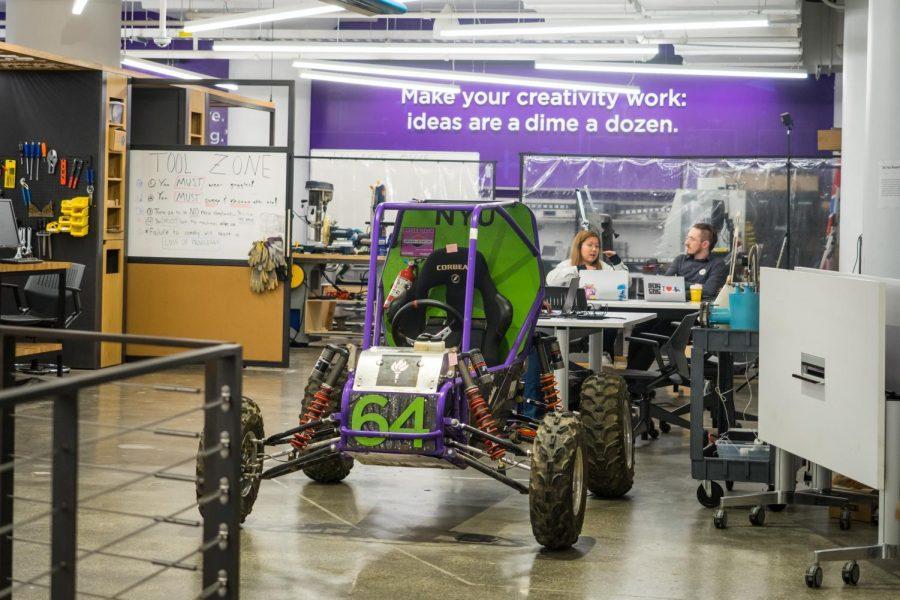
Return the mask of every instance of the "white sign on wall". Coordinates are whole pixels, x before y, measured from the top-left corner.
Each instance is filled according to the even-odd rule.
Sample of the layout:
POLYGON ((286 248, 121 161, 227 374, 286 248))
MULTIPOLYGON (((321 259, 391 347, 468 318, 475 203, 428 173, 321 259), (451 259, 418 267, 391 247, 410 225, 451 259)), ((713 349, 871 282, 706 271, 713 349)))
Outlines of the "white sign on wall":
POLYGON ((900 208, 900 160, 893 161, 879 161, 879 191, 878 202, 879 208, 900 208))
POLYGON ((134 150, 129 153, 128 257, 183 259, 246 260, 253 241, 285 235, 287 182, 287 154, 282 152, 183 150, 134 150))

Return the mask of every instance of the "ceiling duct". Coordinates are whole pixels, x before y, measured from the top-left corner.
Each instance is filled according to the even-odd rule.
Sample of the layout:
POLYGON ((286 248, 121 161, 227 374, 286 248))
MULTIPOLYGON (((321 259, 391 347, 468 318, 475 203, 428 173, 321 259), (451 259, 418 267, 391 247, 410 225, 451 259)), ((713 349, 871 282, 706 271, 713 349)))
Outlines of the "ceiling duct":
POLYGON ((394 0, 321 0, 324 2, 342 7, 350 11, 362 14, 369 16, 384 15, 403 14, 407 11, 405 3, 394 0))

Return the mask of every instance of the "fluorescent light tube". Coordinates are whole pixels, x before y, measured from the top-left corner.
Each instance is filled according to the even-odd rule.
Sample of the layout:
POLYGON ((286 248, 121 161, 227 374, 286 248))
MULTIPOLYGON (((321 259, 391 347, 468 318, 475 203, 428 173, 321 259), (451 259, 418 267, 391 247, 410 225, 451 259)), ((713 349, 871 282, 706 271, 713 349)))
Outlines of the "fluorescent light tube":
POLYGON ((769 27, 769 20, 764 17, 756 17, 740 18, 736 17, 728 19, 706 19, 676 20, 646 19, 617 22, 571 24, 563 25, 541 24, 473 25, 446 27, 439 31, 440 37, 481 37, 572 34, 605 34, 668 31, 688 31, 769 27))
POLYGON ((316 80, 355 85, 396 89, 405 89, 431 92, 459 94, 460 90, 459 86, 453 85, 425 82, 421 82, 355 75, 351 74, 314 71, 301 71, 299 76, 303 79, 316 80))
POLYGON ((81 15, 88 1, 89 0, 74 0, 72 8, 72 14, 77 15, 81 15))
POLYGON ((517 56, 529 57, 540 56, 655 56, 658 52, 658 47, 633 44, 559 44, 555 43, 515 44, 422 43, 387 44, 383 43, 361 43, 349 44, 332 42, 310 43, 254 42, 214 42, 213 51, 220 52, 314 54, 336 55, 341 54, 355 55, 366 54, 375 56, 407 54, 413 61, 424 55, 444 58, 450 56, 482 57, 488 55, 517 56))
POLYGON ((241 13, 225 16, 187 22, 182 29, 186 32, 192 33, 245 26, 306 17, 325 14, 346 12, 340 6, 326 5, 301 8, 285 9, 273 9, 241 13))
POLYGON ((218 88, 230 91, 235 91, 239 90, 239 85, 232 83, 218 83, 213 85, 218 88))
POLYGON ((293 63, 294 67, 307 70, 325 71, 394 77, 409 77, 419 79, 433 79, 447 81, 548 89, 634 94, 641 92, 639 87, 581 81, 566 81, 488 73, 423 69, 369 64, 326 61, 298 60, 293 63))
POLYGON ((763 47, 748 47, 726 46, 704 45, 681 45, 675 44, 675 53, 681 56, 794 56, 798 57, 802 55, 802 50, 798 47, 789 48, 763 47))
POLYGON ((184 80, 200 80, 209 78, 209 77, 189 71, 165 65, 151 61, 133 58, 126 56, 121 59, 121 65, 157 74, 184 80))
POLYGON ((733 69, 719 68, 687 67, 672 65, 634 64, 611 64, 580 62, 567 62, 535 61, 535 68, 545 70, 599 73, 656 74, 683 76, 747 77, 760 78, 806 79, 808 75, 805 71, 781 69, 749 69, 737 68, 733 69))

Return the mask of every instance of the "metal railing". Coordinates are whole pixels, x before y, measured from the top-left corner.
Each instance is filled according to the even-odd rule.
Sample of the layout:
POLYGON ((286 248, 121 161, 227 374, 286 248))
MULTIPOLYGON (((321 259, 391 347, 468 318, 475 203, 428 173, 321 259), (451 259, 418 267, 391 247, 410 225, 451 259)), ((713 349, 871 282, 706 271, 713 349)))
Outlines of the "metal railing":
POLYGON ((170 569, 196 571, 202 569, 202 587, 195 596, 239 599, 239 528, 241 493, 241 388, 242 346, 223 342, 0 326, 0 368, 3 389, 0 393, 0 600, 30 587, 46 588, 53 599, 69 600, 77 597, 122 598, 170 569), (79 436, 80 394, 85 388, 116 382, 169 369, 198 364, 205 365, 205 389, 203 401, 195 408, 135 426, 112 426, 116 431, 86 439, 79 436), (80 459, 82 447, 139 431, 199 439, 200 433, 161 428, 162 424, 201 410, 204 416, 204 451, 157 470, 98 466, 128 476, 125 481, 78 496, 79 468, 99 468, 80 459), (185 348, 179 353, 51 380, 23 387, 14 387, 14 367, 17 338, 66 342, 75 340, 185 348), (144 481, 161 479, 199 484, 196 502, 168 514, 143 514, 88 505, 92 501, 144 481), (191 552, 173 559, 148 558, 116 550, 115 546, 160 524, 200 528, 201 522, 181 515, 202 505, 202 540, 191 552), (106 595, 76 588, 77 564, 89 557, 131 560, 153 565, 153 571, 106 595), (25 456, 16 452, 16 408, 50 399, 52 431, 49 450, 25 456), (79 510, 140 519, 147 522, 94 548, 79 546, 77 520, 79 510), (15 496, 15 477, 17 469, 40 460, 52 462, 50 500, 15 496), (13 572, 13 543, 49 546, 50 569, 26 579, 16 578, 13 572), (50 542, 36 541, 18 533, 23 527, 50 518, 50 542), (172 472, 178 467, 191 463, 202 456, 204 479, 172 472), (47 510, 16 520, 16 504, 29 506, 38 503, 47 506, 47 510), (202 566, 187 562, 196 555, 202 555, 202 566))

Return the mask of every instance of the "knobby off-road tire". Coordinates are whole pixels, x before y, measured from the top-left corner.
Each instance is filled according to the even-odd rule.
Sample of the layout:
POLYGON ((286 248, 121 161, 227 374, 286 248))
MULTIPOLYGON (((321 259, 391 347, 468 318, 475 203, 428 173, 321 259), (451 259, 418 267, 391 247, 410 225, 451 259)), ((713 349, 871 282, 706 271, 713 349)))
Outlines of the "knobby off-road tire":
MULTIPOLYGON (((264 455, 264 448, 257 442, 265 439, 263 418, 259 407, 251 398, 243 397, 241 405, 241 439, 240 443, 241 461, 240 504, 240 522, 242 523, 251 512, 259 491, 260 481, 259 477, 264 455)), ((200 438, 196 468, 196 494, 199 501, 203 494, 204 468, 202 456, 205 447, 204 438, 205 434, 200 438)), ((199 509, 202 515, 206 517, 205 506, 201 505, 199 509)))
POLYGON ((624 495, 632 488, 634 477, 634 449, 631 404, 626 382, 620 376, 604 373, 587 378, 581 388, 580 413, 584 431, 587 461, 586 484, 588 490, 596 496, 604 498, 618 498, 624 495))
MULTIPOLYGON (((333 458, 310 465, 303 469, 304 474, 311 479, 320 483, 336 483, 341 481, 349 475, 354 463, 352 457, 341 455, 333 458)), ((330 396, 330 403, 323 417, 339 412, 343 390, 347 380, 347 374, 345 371, 339 378, 330 396)), ((302 416, 312 401, 320 386, 320 382, 316 379, 310 377, 305 388, 300 414, 302 416)), ((311 442, 313 443, 336 436, 336 430, 333 424, 325 424, 317 428, 311 442)))
POLYGON ((582 530, 586 506, 586 488, 583 483, 586 464, 582 426, 578 416, 570 412, 551 412, 546 415, 538 430, 534 443, 530 477, 530 517, 533 533, 537 541, 548 549, 555 550, 568 548, 576 542, 582 530))

